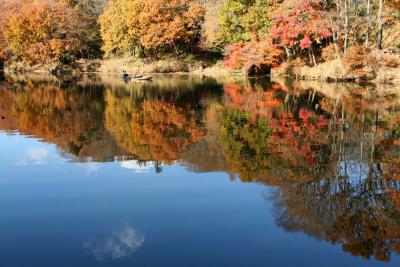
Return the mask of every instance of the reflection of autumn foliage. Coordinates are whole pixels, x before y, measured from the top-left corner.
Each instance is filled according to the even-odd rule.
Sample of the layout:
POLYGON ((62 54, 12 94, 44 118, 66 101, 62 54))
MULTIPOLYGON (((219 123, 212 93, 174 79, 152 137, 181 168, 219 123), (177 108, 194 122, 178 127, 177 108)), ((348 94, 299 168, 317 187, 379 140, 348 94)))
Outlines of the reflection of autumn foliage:
POLYGON ((392 104, 382 106, 379 99, 374 99, 375 103, 379 103, 381 110, 366 104, 371 101, 353 94, 343 99, 341 104, 326 97, 320 98, 312 91, 301 91, 298 95, 294 95, 276 85, 272 85, 266 90, 256 86, 233 84, 225 85, 225 104, 230 108, 229 113, 237 116, 222 116, 223 134, 226 134, 226 125, 231 126, 228 138, 223 138, 224 147, 230 172, 238 173, 243 181, 254 181, 280 186, 273 198, 276 208, 276 222, 288 231, 303 231, 310 235, 342 246, 343 250, 353 255, 368 258, 373 257, 379 260, 388 261, 393 253, 400 253, 400 185, 398 181, 399 167, 397 117, 392 104), (259 129, 256 122, 265 120, 268 134, 261 140, 252 138, 259 129), (314 106, 322 107, 330 115, 319 115, 325 113, 314 106))
POLYGON ((114 96, 108 92, 106 96, 107 105, 105 115, 106 120, 105 123, 108 130, 115 136, 117 143, 142 160, 155 160, 167 163, 171 163, 176 160, 180 159, 182 151, 189 145, 200 140, 204 134, 200 124, 196 119, 196 115, 191 106, 186 106, 180 107, 172 103, 160 100, 146 100, 136 105, 132 103, 129 97, 123 97, 119 98, 114 96))
MULTIPOLYGON (((75 94, 69 94, 58 87, 53 85, 38 86, 32 85, 25 90, 17 94, 14 100, 13 112, 16 116, 20 132, 39 136, 44 139, 56 139, 63 136, 78 146, 82 146, 82 137, 81 135, 92 128, 96 127, 96 117, 82 116, 86 113, 88 115, 95 115, 95 112, 88 113, 87 110, 90 106, 86 106, 86 101, 80 98, 75 94)), ((92 108, 99 109, 101 106, 92 106, 92 108)))
POLYGON ((244 181, 254 181, 254 179, 261 176, 269 169, 270 165, 268 161, 269 157, 269 153, 267 147, 268 137, 270 133, 267 124, 266 120, 260 120, 252 121, 249 114, 235 109, 224 109, 222 118, 221 137, 226 149, 226 156, 230 171, 240 174, 240 178, 244 181))
POLYGON ((101 124, 103 104, 101 97, 101 90, 100 95, 92 94, 86 94, 78 90, 62 89, 58 85, 50 83, 39 83, 29 82, 15 89, 4 89, 0 91, 0 112, 3 119, 0 122, 0 127, 5 130, 10 131, 18 130, 21 134, 30 135, 55 144, 63 150, 71 153, 77 156, 80 155, 81 149, 96 140, 103 138, 101 128, 101 124))
POLYGON ((398 197, 393 188, 371 178, 351 183, 348 179, 328 180, 295 185, 285 186, 275 199, 277 206, 277 223, 287 229, 293 231, 302 230, 313 236, 325 239, 335 244, 342 244, 344 250, 354 255, 368 258, 372 256, 379 260, 389 260, 392 252, 400 253, 400 225, 398 220, 400 215, 397 205, 388 200, 398 197))
MULTIPOLYGON (((237 83, 228 83, 224 85, 224 90, 229 102, 226 104, 230 107, 246 111, 254 118, 257 116, 270 119, 272 114, 271 108, 275 108, 279 107, 283 105, 283 100, 275 97, 276 91, 272 90, 264 91, 261 86, 242 85, 237 83)), ((283 87, 275 85, 274 89, 275 88, 280 89, 283 87)))
POLYGON ((400 212, 400 192, 397 191, 393 189, 392 188, 389 192, 390 200, 392 202, 393 206, 396 210, 398 212, 400 212))
POLYGON ((274 129, 271 140, 272 144, 277 146, 281 149, 280 153, 291 155, 288 159, 293 165, 297 165, 300 161, 304 161, 309 165, 314 164, 319 153, 318 148, 323 145, 322 140, 323 130, 328 124, 325 117, 317 115, 312 111, 302 108, 298 112, 296 119, 294 112, 281 112, 278 117, 273 119, 271 123, 271 128, 274 129))
POLYGON ((387 127, 390 127, 391 133, 390 135, 383 135, 386 137, 380 140, 377 147, 380 155, 381 167, 382 175, 385 179, 392 180, 396 180, 400 181, 400 128, 398 123, 400 122, 400 116, 395 116, 391 123, 391 126, 389 122, 387 127))
MULTIPOLYGON (((300 108, 295 105, 285 104, 285 99, 289 96, 286 88, 278 85, 273 85, 270 89, 265 91, 259 88, 251 86, 241 86, 237 84, 228 84, 224 87, 227 98, 227 105, 244 112, 255 121, 260 121, 267 120, 269 135, 268 139, 264 140, 264 150, 268 151, 269 156, 263 159, 264 163, 268 157, 268 164, 258 162, 265 169, 271 169, 268 173, 264 172, 260 177, 261 169, 257 166, 258 174, 257 178, 249 165, 249 169, 250 173, 246 173, 242 167, 240 174, 242 179, 249 179, 249 175, 254 179, 261 179, 270 183, 277 178, 277 182, 288 181, 292 179, 314 179, 310 172, 317 161, 321 160, 320 154, 323 153, 322 149, 326 140, 325 135, 323 131, 326 127, 328 123, 327 119, 322 115, 318 115, 313 111, 306 108, 300 108)), ((259 159, 252 157, 256 154, 249 154, 249 159, 241 164, 254 164, 259 159)), ((240 122, 233 122, 236 123, 236 131, 240 132, 241 127, 240 122)), ((241 146, 247 146, 252 145, 245 142, 241 146)), ((254 144, 253 149, 257 148, 260 144, 254 144)), ((225 117, 224 120, 232 118, 225 117)))
MULTIPOLYGON (((298 169, 305 175, 313 175, 314 179, 302 179, 300 174, 289 184, 280 183, 280 187, 273 196, 277 210, 276 215, 276 222, 288 231, 303 231, 310 235, 342 246, 343 250, 356 256, 386 261, 390 260, 391 255, 400 253, 400 215, 399 202, 398 161, 397 112, 389 101, 373 96, 374 105, 370 105, 372 100, 357 94, 358 89, 354 89, 350 94, 343 96, 340 102, 336 99, 330 99, 326 96, 314 103, 329 113, 329 120, 323 119, 305 105, 300 103, 304 90, 296 96, 297 108, 283 110, 278 108, 272 117, 277 129, 284 127, 276 133, 282 132, 286 144, 290 144, 298 149, 281 150, 283 155, 292 155, 283 158, 290 163, 291 169, 298 169), (322 166, 326 171, 316 175, 312 172, 304 172, 304 163, 308 164, 311 170, 322 166), (311 145, 310 149, 301 149, 298 144, 305 145, 308 141, 311 145), (310 123, 314 126, 305 127, 306 131, 302 132, 302 126, 310 123), (292 159, 297 155, 301 155, 299 163, 292 159), (286 115, 287 110, 295 111, 286 115), (320 157, 328 159, 321 162, 320 157), (315 155, 309 151, 318 152, 315 155)), ((269 143, 274 144, 274 132, 270 136, 269 143)), ((279 145, 279 137, 275 146, 286 147, 279 145)), ((314 93, 307 98, 314 98, 314 93)))

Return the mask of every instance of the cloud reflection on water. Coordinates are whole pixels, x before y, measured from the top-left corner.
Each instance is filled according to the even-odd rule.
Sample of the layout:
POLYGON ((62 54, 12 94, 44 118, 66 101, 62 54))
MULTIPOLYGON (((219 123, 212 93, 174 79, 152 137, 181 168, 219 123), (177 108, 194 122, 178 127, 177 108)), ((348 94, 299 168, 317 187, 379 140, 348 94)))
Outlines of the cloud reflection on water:
POLYGON ((133 253, 144 244, 145 239, 145 235, 139 231, 128 225, 124 225, 118 229, 113 231, 111 235, 103 240, 92 240, 88 241, 83 244, 83 248, 88 252, 94 256, 96 260, 102 261, 110 259, 113 260, 118 259, 129 256, 133 253))
POLYGON ((124 161, 120 162, 120 166, 123 168, 132 170, 136 173, 142 173, 147 172, 153 168, 154 168, 153 164, 144 162, 140 162, 135 160, 126 160, 128 161, 124 161))

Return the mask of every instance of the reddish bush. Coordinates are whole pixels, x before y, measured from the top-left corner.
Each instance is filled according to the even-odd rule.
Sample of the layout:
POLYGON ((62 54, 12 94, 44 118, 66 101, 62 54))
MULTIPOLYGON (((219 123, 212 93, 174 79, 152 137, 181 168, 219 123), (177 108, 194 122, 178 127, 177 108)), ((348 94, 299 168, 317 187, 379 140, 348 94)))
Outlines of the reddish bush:
POLYGON ((279 66, 282 62, 284 58, 285 54, 281 48, 275 45, 269 40, 263 40, 263 41, 243 43, 239 43, 228 46, 227 49, 228 54, 225 58, 225 66, 231 68, 237 69, 242 68, 249 68, 254 66, 259 67, 263 65, 272 68, 279 66))

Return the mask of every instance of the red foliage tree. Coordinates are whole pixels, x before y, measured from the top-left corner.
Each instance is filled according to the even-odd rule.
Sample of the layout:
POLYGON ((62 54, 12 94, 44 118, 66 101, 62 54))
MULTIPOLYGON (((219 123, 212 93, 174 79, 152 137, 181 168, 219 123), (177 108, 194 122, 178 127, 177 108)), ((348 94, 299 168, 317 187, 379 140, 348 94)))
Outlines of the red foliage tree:
POLYGON ((228 55, 225 59, 225 64, 227 67, 237 69, 242 67, 247 68, 254 66, 258 67, 265 66, 272 68, 279 66, 284 58, 284 54, 283 49, 273 44, 269 38, 265 40, 256 42, 240 43, 234 44, 227 47, 228 55))
POLYGON ((271 36, 275 44, 284 48, 289 56, 295 56, 303 50, 310 49, 314 47, 319 48, 323 40, 325 40, 331 37, 332 33, 328 24, 328 12, 324 8, 321 0, 302 0, 300 1, 290 1, 286 4, 284 3, 281 7, 282 12, 279 12, 281 15, 275 17, 273 23, 273 27, 271 31, 271 36), (285 12, 282 10, 288 10, 285 12))

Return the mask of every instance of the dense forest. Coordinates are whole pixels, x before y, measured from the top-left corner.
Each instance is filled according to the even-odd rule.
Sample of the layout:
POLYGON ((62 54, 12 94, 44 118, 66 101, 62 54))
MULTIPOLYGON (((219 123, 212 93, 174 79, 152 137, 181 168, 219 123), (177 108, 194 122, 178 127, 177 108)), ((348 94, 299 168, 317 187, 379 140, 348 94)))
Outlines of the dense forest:
POLYGON ((80 59, 121 58, 145 58, 153 61, 162 58, 194 55, 199 59, 216 54, 224 55, 224 66, 228 68, 251 70, 255 73, 267 69, 282 67, 288 72, 304 67, 315 67, 320 65, 337 75, 347 76, 341 70, 352 70, 353 76, 369 78, 379 75, 380 70, 395 69, 399 67, 400 31, 400 0, 196 0, 59 0, 5 0, 0 2, 0 62, 22 62, 27 65, 44 64, 70 64, 80 59))

